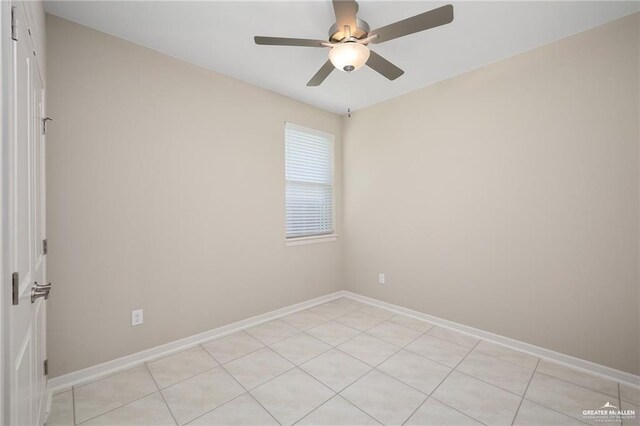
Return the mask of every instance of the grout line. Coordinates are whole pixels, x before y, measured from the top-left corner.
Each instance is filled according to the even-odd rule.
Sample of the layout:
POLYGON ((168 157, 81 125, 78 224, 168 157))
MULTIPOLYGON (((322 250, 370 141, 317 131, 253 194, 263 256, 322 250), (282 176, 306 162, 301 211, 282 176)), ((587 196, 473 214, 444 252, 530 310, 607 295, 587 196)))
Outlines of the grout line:
MULTIPOLYGON (((148 365, 149 364, 145 362, 145 366, 147 370, 158 390, 158 392, 166 406, 176 425, 178 425, 179 424, 172 411, 163 394, 162 393, 160 388, 148 365)), ((194 377, 196 376, 191 376, 194 377)))
POLYGON ((321 386, 329 390, 332 394, 329 398, 324 401, 319 405, 310 411, 294 422, 295 425, 297 423, 319 408, 338 395, 335 391, 310 374, 305 371, 301 369, 298 369, 303 373, 301 374, 305 374, 309 376, 314 380, 318 382, 321 386))
MULTIPOLYGON (((555 376, 551 374, 539 371, 535 371, 539 374, 541 374, 552 378, 572 385, 584 389, 606 396, 610 398, 616 398, 615 396, 602 392, 602 391, 591 388, 569 381, 555 376)), ((598 377, 596 376, 591 376, 594 377, 598 377)), ((620 384, 616 382, 618 385, 620 384)))
POLYGON ((124 407, 141 400, 154 394, 160 391, 156 391, 146 394, 140 397, 114 408, 87 419, 86 419, 81 422, 76 424, 80 425, 85 423, 96 418, 107 414, 124 407))
POLYGON ((518 414, 525 396, 531 383, 536 370, 540 362, 540 360, 538 360, 535 367, 532 372, 531 376, 528 381, 519 404, 512 420, 511 425, 513 426, 518 414))
POLYGON ((507 392, 519 398, 523 398, 523 395, 521 395, 513 391, 504 388, 500 386, 483 379, 459 370, 456 370, 456 372, 462 375, 466 376, 494 387, 506 392, 507 392))
MULTIPOLYGON (((327 348, 323 348, 320 352, 308 359, 298 363, 288 358, 283 354, 282 354, 277 350, 270 345, 269 348, 288 361, 298 367, 307 362, 333 349, 334 347, 321 340, 304 332, 302 332, 305 336, 315 340, 327 346, 327 348)), ((295 335, 298 336, 300 335, 295 335)))
POLYGON ((152 379, 152 380, 158 391, 160 391, 160 387, 158 385, 156 380, 148 366, 146 362, 144 365, 146 370, 152 379))
MULTIPOLYGON (((281 355, 274 351, 271 347, 267 346, 265 347, 272 351, 277 355, 281 357, 292 364, 294 366, 293 367, 262 383, 250 389, 245 388, 240 382, 238 382, 251 396, 260 405, 273 417, 273 416, 269 410, 260 403, 251 392, 251 391, 256 389, 268 383, 289 372, 295 369, 301 370, 300 371, 304 374, 306 374, 310 376, 315 380, 321 384, 323 386, 330 390, 333 394, 330 398, 314 409, 313 411, 323 405, 328 401, 338 394, 338 393, 323 383, 318 379, 314 376, 299 366, 303 364, 311 361, 318 357, 319 357, 327 352, 332 349, 336 349, 339 350, 337 348, 330 345, 329 344, 330 348, 328 350, 318 354, 302 363, 298 365, 292 363, 281 355)), ((237 381, 234 376, 230 373, 221 365, 225 371, 237 381)), ((357 381, 359 378, 355 380, 357 381)), ((273 418, 277 421, 277 419, 273 418)), ((274 344, 277 343, 276 341, 274 344)))
POLYGON ((335 393, 332 397, 315 408, 293 423, 293 425, 297 425, 303 420, 318 410, 327 403, 337 397, 344 399, 347 403, 351 405, 379 424, 382 425, 379 421, 364 411, 359 407, 349 401, 337 393, 335 393))
MULTIPOLYGON (((276 423, 281 424, 274 416, 270 411, 266 409, 267 408, 251 394, 248 389, 225 368, 221 366, 222 369, 239 384, 240 387, 246 391, 242 395, 247 394, 259 405, 273 418, 276 423)), ((216 409, 218 408, 220 407, 216 407, 216 409)), ((289 371, 291 370, 286 370, 289 371)))
POLYGON ((246 394, 247 394, 259 405, 263 408, 263 410, 271 416, 277 424, 282 425, 282 423, 276 419, 272 413, 268 410, 264 406, 251 392, 247 391, 246 394))
MULTIPOLYGON (((509 362, 493 355, 485 353, 475 348, 484 340, 481 340, 474 345, 474 346, 470 348, 466 346, 461 345, 439 337, 428 334, 428 331, 423 334, 430 338, 434 338, 448 343, 457 345, 463 348, 469 349, 469 351, 462 360, 475 351, 482 354, 490 357, 497 360, 505 362, 510 364, 524 369, 531 370, 531 368, 525 367, 521 365, 509 362)), ((458 373, 465 375, 484 382, 493 386, 511 393, 519 397, 523 396, 511 391, 503 388, 494 384, 472 375, 459 370, 458 369, 458 373)), ((419 353, 409 348, 405 347, 405 350, 434 362, 440 365, 444 366, 448 368, 452 368, 452 367, 429 357, 425 355, 419 353)), ((540 363, 540 358, 537 358, 536 368, 539 361, 540 363)), ((458 366, 457 364, 454 368, 455 370, 458 366)), ((535 373, 535 367, 534 370, 535 373)))
POLYGON ((81 388, 88 385, 104 380, 129 371, 142 366, 146 361, 141 361, 131 365, 124 369, 113 372, 85 382, 79 383, 72 385, 72 388, 81 388))
MULTIPOLYGON (((445 377, 432 391, 427 397, 411 414, 403 423, 403 426, 415 413, 426 401, 431 396, 436 392, 439 388, 457 368, 468 356, 477 346, 480 342, 479 340, 460 361, 451 370, 445 377)), ((477 419, 472 417, 475 421, 477 419)), ((471 416, 466 415, 470 418, 471 416)))
MULTIPOLYGON (((300 365, 300 369, 322 383, 320 380, 315 377, 312 373, 308 371, 302 366, 323 355, 332 350, 334 350, 366 366, 368 370, 347 384, 343 386, 337 391, 331 388, 329 388, 337 394, 338 394, 367 374, 375 368, 368 364, 343 351, 336 347, 332 347, 332 348, 300 365)), ((325 386, 330 387, 326 383, 325 386)))
MULTIPOLYGON (((618 404, 619 409, 623 409, 620 407, 622 407, 621 388, 620 383, 617 383, 618 393, 618 404)), ((620 425, 623 425, 623 420, 621 416, 620 421, 620 425)))
MULTIPOLYGON (((382 364, 401 351, 405 347, 394 345, 399 349, 395 351, 385 359, 379 363, 375 366, 371 366, 371 365, 344 351, 336 347, 335 349, 362 362, 368 366, 373 367, 369 371, 361 376, 355 380, 350 384, 346 386, 340 391, 339 395, 358 408, 366 414, 372 417, 378 421, 374 416, 370 414, 353 402, 346 397, 341 394, 343 392, 359 380, 370 374, 374 371, 382 373, 398 381, 402 382, 396 378, 389 375, 377 369, 376 367, 382 364)), ((425 333, 422 333, 405 345, 406 346, 412 343, 423 335, 425 333)), ((417 406, 420 407, 428 397, 424 392, 416 390, 420 393, 426 396, 425 400, 417 406)), ((368 335, 375 338, 385 343, 390 344, 390 343, 371 335, 368 335)))
MULTIPOLYGON (((493 358, 495 358, 507 363, 524 368, 531 369, 531 367, 529 367, 519 364, 516 363, 495 355, 485 352, 481 349, 476 349, 477 352, 481 354, 489 356, 493 358)), ((514 350, 513 351, 520 354, 524 354, 531 357, 536 359, 536 367, 539 362, 541 358, 518 351, 514 350)), ((534 369, 536 368, 535 366, 534 369)))
POLYGON ((442 401, 431 395, 429 398, 453 410, 476 422, 481 424, 487 426, 487 424, 481 421, 474 418, 469 415, 450 405, 442 401))
MULTIPOLYGON (((273 418, 276 423, 281 424, 273 415, 273 414, 262 405, 248 390, 243 384, 239 382, 240 381, 234 377, 223 365, 224 364, 219 364, 220 368, 227 374, 235 381, 237 382, 240 387, 244 390, 244 393, 221 405, 205 413, 198 417, 199 418, 213 411, 243 395, 247 394, 257 403, 273 418)), ((208 354, 214 359, 215 360, 212 354, 208 354)), ((194 421, 198 418, 191 420, 192 423, 194 421)), ((204 351, 209 353, 206 350, 204 351)))
POLYGON ((533 400, 531 400, 525 397, 524 399, 534 404, 556 413, 562 416, 570 418, 572 420, 577 421, 585 425, 589 425, 589 423, 586 423, 582 420, 560 411, 551 407, 545 405, 537 401, 533 400))
POLYGON ((221 365, 215 365, 215 366, 199 372, 190 376, 175 382, 163 388, 160 388, 157 384, 155 385, 159 387, 159 391, 165 390, 189 380, 201 375, 209 372, 220 366, 221 365))
POLYGON ((72 397, 72 420, 74 425, 76 425, 76 415, 75 410, 76 412, 75 401, 75 393, 74 386, 71 387, 72 397))
POLYGON ((248 394, 249 393, 245 391, 239 395, 210 410, 196 417, 188 422, 184 424, 185 426, 191 424, 195 421, 204 416, 212 412, 229 404, 239 398, 248 394))
MULTIPOLYGON (((562 412, 554 408, 549 407, 537 401, 531 400, 527 398, 526 397, 526 390, 522 400, 526 399, 528 401, 538 405, 542 407, 555 412, 563 416, 571 418, 571 419, 579 421, 580 423, 587 424, 582 421, 582 420, 562 412)), ((538 361, 534 370, 534 376, 536 373, 544 375, 554 378, 556 377, 546 375, 546 374, 536 370, 539 368, 540 361, 538 361)), ((533 376, 532 375, 531 381, 533 380, 533 376)), ((528 392, 528 388, 527 386, 527 390, 528 392)), ((571 382, 566 382, 569 383, 571 382)))
MULTIPOLYGON (((202 345, 201 345, 204 350, 221 366, 221 365, 230 363, 247 355, 251 354, 260 350, 263 349, 268 346, 263 344, 263 343, 256 339, 262 346, 249 352, 243 354, 229 360, 223 363, 219 361, 202 345)), ((244 333, 251 337, 255 339, 255 338, 247 333, 244 333)))
MULTIPOLYGON (((436 363, 440 365, 448 368, 453 369, 457 368, 458 363, 457 365, 453 367, 449 365, 444 364, 441 362, 419 353, 407 347, 403 348, 413 354, 414 354, 422 357, 436 363)), ((470 348, 462 346, 461 347, 469 350, 468 352, 463 359, 467 357, 472 351, 473 353, 473 348, 470 348)), ((433 337, 437 339, 439 339, 437 337, 429 335, 426 336, 429 337, 433 337)), ((451 342, 446 341, 446 342, 451 343, 451 342)), ((419 336, 421 337, 425 336, 423 335, 424 336, 419 336)))

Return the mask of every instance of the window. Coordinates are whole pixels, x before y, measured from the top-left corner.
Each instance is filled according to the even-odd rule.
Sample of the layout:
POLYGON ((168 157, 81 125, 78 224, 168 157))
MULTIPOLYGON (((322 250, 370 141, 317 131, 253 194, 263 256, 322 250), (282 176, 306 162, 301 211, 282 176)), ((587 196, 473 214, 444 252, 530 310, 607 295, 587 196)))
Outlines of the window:
POLYGON ((334 231, 334 172, 334 136, 326 133, 289 123, 285 123, 285 130, 286 230, 287 239, 318 236, 331 236, 334 231))

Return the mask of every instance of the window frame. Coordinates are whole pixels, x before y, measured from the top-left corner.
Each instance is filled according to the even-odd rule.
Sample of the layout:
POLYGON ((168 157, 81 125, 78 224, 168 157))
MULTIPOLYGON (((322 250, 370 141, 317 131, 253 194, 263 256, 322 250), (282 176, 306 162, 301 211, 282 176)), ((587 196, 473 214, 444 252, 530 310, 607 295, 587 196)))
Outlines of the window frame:
POLYGON ((284 145, 284 221, 285 246, 294 246, 325 242, 335 241, 338 236, 336 229, 336 183, 335 174, 336 165, 335 144, 335 135, 331 133, 308 127, 287 121, 286 120, 283 127, 284 145), (287 135, 286 137, 287 128, 327 139, 330 145, 331 177, 331 193, 332 207, 331 211, 332 223, 332 231, 328 233, 288 237, 287 234, 287 198, 286 194, 287 188, 287 171, 286 151, 287 135))

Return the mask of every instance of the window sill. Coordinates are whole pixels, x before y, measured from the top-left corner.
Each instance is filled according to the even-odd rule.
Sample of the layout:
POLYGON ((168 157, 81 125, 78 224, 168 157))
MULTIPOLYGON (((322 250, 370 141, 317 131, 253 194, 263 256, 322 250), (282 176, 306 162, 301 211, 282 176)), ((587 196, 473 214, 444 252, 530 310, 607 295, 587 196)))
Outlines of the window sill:
POLYGON ((287 246, 295 246, 302 245, 319 243, 335 241, 339 235, 335 233, 331 234, 319 235, 302 237, 288 238, 286 239, 285 244, 287 246))

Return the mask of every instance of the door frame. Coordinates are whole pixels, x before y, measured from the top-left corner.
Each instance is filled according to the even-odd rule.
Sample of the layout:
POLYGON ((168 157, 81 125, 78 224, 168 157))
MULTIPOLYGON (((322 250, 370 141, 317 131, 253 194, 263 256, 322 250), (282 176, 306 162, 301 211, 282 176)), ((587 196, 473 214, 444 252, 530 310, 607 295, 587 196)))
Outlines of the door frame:
POLYGON ((8 318, 9 310, 7 305, 10 299, 9 290, 10 285, 7 270, 6 241, 5 237, 7 221, 8 203, 7 179, 8 161, 7 154, 9 138, 8 131, 8 94, 9 84, 7 71, 10 61, 11 47, 10 43, 11 33, 10 17, 11 3, 2 1, 0 5, 0 59, 1 63, 0 70, 0 136, 2 141, 0 149, 0 191, 0 238, 1 242, 0 247, 0 321, 1 325, 0 331, 0 424, 9 424, 8 409, 9 405, 8 382, 8 367, 9 351, 8 318))

